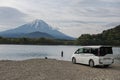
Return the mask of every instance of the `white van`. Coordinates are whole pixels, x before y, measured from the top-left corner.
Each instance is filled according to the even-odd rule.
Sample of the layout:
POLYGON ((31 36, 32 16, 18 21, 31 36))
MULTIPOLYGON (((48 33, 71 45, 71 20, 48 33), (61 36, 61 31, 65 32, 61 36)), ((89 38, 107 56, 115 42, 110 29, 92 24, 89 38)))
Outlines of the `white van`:
POLYGON ((80 48, 77 50, 75 52, 72 56, 72 63, 76 64, 74 63, 80 63, 89 65, 91 67, 98 66, 96 65, 101 65, 105 67, 107 67, 113 63, 114 63, 113 54, 112 47, 102 46, 85 46, 81 48, 80 48))

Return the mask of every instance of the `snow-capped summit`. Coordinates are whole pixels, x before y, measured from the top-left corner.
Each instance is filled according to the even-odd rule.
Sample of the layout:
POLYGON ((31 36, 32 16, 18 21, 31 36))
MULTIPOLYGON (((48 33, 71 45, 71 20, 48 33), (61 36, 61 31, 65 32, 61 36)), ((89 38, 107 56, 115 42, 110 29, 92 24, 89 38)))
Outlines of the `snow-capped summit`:
POLYGON ((52 27, 48 25, 45 21, 37 19, 29 24, 31 25, 31 26, 35 28, 39 31, 41 32, 45 32, 49 30, 54 29, 52 27))
POLYGON ((46 33, 52 36, 57 39, 73 39, 73 38, 68 36, 57 30, 53 29, 53 27, 52 27, 46 23, 46 22, 42 20, 37 19, 31 22, 18 27, 14 29, 7 30, 0 33, 0 37, 1 36, 5 37, 3 36, 14 37, 12 36, 13 34, 15 38, 16 36, 19 37, 18 35, 20 35, 20 36, 24 34, 27 34, 35 32, 39 32, 46 33))

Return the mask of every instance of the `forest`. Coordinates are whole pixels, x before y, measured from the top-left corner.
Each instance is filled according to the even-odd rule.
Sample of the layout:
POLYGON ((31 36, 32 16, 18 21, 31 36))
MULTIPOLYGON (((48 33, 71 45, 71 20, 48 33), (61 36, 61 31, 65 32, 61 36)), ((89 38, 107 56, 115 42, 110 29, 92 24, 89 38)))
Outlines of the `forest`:
POLYGON ((0 44, 26 44, 39 45, 73 45, 74 43, 74 41, 68 40, 60 40, 56 39, 42 38, 33 38, 35 39, 31 38, 6 38, 0 37, 0 44))
POLYGON ((104 30, 101 34, 92 34, 94 35, 87 34, 83 34, 76 40, 76 44, 79 45, 107 45, 120 46, 120 25, 119 25, 114 28, 108 30, 104 30))

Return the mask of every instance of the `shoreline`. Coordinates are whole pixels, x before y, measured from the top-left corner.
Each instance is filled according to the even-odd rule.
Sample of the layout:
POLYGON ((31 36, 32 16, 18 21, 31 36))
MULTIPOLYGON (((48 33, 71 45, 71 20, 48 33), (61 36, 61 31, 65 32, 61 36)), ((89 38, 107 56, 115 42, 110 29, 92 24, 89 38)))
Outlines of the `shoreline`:
POLYGON ((114 64, 112 65, 108 68, 90 68, 89 66, 78 64, 73 64, 69 61, 58 60, 54 59, 40 59, 36 58, 38 59, 31 59, 19 61, 7 60, 0 60, 0 80, 120 80, 120 64, 114 64))
MULTIPOLYGON (((22 59, 0 59, 0 63, 2 61, 21 61, 34 60, 38 59, 47 60, 51 60, 64 61, 71 62, 71 60, 64 59, 60 58, 53 58, 49 57, 45 58, 47 57, 44 57, 40 58, 34 58, 22 59)), ((112 64, 120 64, 120 59, 118 58, 114 58, 114 63, 112 64)))
MULTIPOLYGON (((40 46, 97 46, 95 45, 74 45, 76 44, 72 45, 66 45, 54 44, 49 44, 51 45, 47 44, 0 44, 1 45, 27 45, 40 46)), ((107 46, 116 47, 120 47, 120 44, 119 46, 111 45, 100 45, 103 46, 107 46)), ((99 45, 98 44, 98 46, 99 46, 99 45)))

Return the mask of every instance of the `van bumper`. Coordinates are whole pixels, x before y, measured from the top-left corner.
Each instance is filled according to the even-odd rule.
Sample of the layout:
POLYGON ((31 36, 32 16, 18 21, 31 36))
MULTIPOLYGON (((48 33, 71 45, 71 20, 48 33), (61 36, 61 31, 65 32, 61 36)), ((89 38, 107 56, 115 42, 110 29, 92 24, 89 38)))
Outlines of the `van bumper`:
POLYGON ((99 64, 97 65, 110 65, 114 63, 114 59, 99 59, 99 64))

